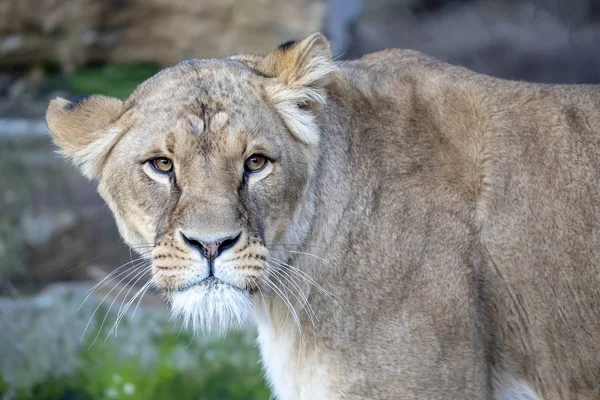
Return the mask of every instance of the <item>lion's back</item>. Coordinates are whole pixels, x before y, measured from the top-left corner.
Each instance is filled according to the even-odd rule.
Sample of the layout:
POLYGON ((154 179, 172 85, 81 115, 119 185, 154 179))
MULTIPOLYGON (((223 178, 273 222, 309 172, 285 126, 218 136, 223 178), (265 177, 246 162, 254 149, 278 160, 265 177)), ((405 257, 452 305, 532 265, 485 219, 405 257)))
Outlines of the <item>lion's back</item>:
MULTIPOLYGON (((552 398, 576 392, 584 398, 600 395, 600 278, 600 85, 547 85, 501 80, 447 64, 410 50, 386 50, 341 65, 352 87, 362 94, 356 107, 368 128, 357 132, 353 142, 360 149, 361 175, 380 185, 374 196, 382 211, 371 216, 379 228, 421 231, 426 225, 411 228, 405 212, 421 200, 420 208, 435 208, 430 211, 444 219, 443 209, 461 220, 465 227, 460 240, 468 240, 469 257, 478 277, 481 306, 480 310, 498 382, 508 385, 521 378, 542 395, 552 398)), ((446 261, 458 250, 439 243, 434 251, 446 254, 446 261)), ((437 219, 436 224, 447 227, 444 236, 463 228, 437 219)), ((397 262, 404 262, 410 249, 398 248, 397 262)))

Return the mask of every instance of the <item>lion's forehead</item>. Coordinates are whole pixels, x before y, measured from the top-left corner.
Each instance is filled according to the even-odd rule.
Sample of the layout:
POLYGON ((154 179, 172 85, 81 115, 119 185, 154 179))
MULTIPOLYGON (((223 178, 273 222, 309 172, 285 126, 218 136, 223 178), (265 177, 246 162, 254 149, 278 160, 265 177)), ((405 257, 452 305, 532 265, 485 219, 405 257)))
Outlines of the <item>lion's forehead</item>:
POLYGON ((184 158, 203 159, 219 158, 225 161, 239 156, 258 133, 255 128, 256 124, 251 113, 245 116, 230 107, 214 108, 207 105, 201 105, 196 108, 190 107, 172 110, 163 107, 152 113, 143 112, 139 114, 134 128, 130 130, 131 139, 126 146, 132 146, 139 151, 146 151, 153 154, 162 150, 165 154, 180 160, 184 158))
POLYGON ((142 84, 129 98, 133 130, 140 133, 135 136, 142 146, 155 146, 168 139, 177 147, 186 149, 186 152, 204 153, 218 150, 221 155, 228 152, 241 153, 239 146, 232 146, 232 140, 243 146, 250 135, 261 130, 257 127, 269 125, 273 118, 271 110, 264 100, 263 78, 237 62, 222 60, 189 60, 162 71, 142 84))
POLYGON ((142 84, 132 95, 132 105, 141 111, 148 113, 164 112, 169 113, 184 111, 201 112, 203 108, 209 111, 214 111, 225 109, 230 116, 239 114, 246 115, 261 97, 261 77, 253 73, 245 67, 220 60, 191 60, 162 71, 142 84))

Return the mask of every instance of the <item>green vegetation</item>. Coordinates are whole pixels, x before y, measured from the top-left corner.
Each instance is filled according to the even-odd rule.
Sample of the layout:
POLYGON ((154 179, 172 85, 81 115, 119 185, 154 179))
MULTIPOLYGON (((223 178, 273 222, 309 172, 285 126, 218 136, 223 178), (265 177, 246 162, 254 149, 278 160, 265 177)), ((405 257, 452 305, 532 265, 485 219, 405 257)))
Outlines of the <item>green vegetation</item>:
POLYGON ((73 75, 66 79, 70 87, 75 93, 82 94, 103 94, 109 96, 125 99, 137 86, 140 83, 156 73, 160 69, 157 65, 151 64, 136 64, 132 65, 118 64, 107 64, 102 66, 88 67, 83 67, 75 71, 73 75))
MULTIPOLYGON (((145 359, 143 354, 127 356, 118 353, 111 343, 113 339, 106 342, 99 340, 88 350, 83 349, 81 353, 81 363, 73 376, 51 380, 38 384, 27 390, 22 390, 10 399, 21 400, 81 400, 120 399, 143 400, 196 399, 224 399, 254 400, 269 399, 269 392, 263 381, 256 349, 246 334, 239 332, 231 334, 223 341, 218 340, 206 343, 202 341, 193 341, 189 335, 170 333, 156 334, 153 339, 158 354, 150 360, 145 359)), ((0 382, 0 394, 8 388, 0 382)))
POLYGON ((110 343, 101 341, 88 350, 83 352, 83 364, 73 377, 45 382, 36 386, 28 393, 21 393, 16 399, 54 400, 97 399, 161 400, 170 399, 229 399, 252 400, 269 399, 269 393, 264 384, 261 373, 256 350, 247 340, 247 336, 241 333, 233 333, 224 342, 218 341, 209 344, 193 343, 188 346, 192 338, 186 335, 161 334, 155 337, 155 344, 159 350, 159 357, 151 363, 142 363, 142 356, 123 359, 123 354, 116 354, 110 343), (179 365, 181 358, 185 359, 186 367, 179 365), (195 359, 195 364, 191 363, 191 359, 195 359))
POLYGON ((6 330, 6 343, 0 343, 0 353, 13 360, 7 363, 0 359, 0 399, 21 400, 109 400, 114 399, 139 400, 267 400, 271 395, 265 384, 253 331, 232 331, 224 338, 205 338, 181 331, 178 321, 169 321, 161 310, 138 310, 137 315, 129 315, 120 322, 117 336, 109 334, 117 315, 116 310, 109 311, 110 305, 102 304, 94 315, 97 302, 87 301, 78 309, 87 291, 65 289, 47 297, 32 298, 30 302, 19 300, 13 302, 0 299, 0 304, 5 311, 4 319, 15 322, 10 326, 0 324, 0 329, 6 330), (86 331, 85 339, 80 343, 81 333, 86 331), (91 325, 86 325, 92 315, 91 325))

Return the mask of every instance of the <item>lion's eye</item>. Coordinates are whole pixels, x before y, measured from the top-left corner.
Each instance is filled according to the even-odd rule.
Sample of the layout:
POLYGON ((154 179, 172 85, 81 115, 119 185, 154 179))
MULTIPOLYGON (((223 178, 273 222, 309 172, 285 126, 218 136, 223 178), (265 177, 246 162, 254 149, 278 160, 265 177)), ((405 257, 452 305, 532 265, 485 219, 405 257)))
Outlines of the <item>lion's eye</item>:
POLYGON ((173 169, 173 165, 172 161, 167 158, 161 157, 150 160, 150 162, 152 166, 157 172, 162 173, 168 173, 172 171, 173 169))
POLYGON ((254 173, 255 172, 257 172, 261 170, 267 165, 268 161, 264 156, 255 154, 255 155, 250 156, 245 162, 245 167, 246 171, 254 173))

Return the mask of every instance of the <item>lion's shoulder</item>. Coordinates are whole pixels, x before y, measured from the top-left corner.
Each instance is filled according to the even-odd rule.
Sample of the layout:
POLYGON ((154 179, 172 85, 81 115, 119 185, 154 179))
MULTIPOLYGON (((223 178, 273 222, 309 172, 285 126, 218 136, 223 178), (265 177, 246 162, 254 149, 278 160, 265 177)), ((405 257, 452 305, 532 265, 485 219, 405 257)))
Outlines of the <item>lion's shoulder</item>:
POLYGON ((353 91, 357 89, 362 93, 386 101, 405 97, 408 89, 434 91, 441 90, 446 91, 448 87, 470 87, 477 91, 485 91, 487 87, 492 92, 498 84, 499 79, 477 73, 461 66, 450 64, 415 50, 405 49, 388 49, 368 54, 359 59, 339 62, 340 69, 348 80, 347 91, 353 91))

